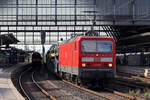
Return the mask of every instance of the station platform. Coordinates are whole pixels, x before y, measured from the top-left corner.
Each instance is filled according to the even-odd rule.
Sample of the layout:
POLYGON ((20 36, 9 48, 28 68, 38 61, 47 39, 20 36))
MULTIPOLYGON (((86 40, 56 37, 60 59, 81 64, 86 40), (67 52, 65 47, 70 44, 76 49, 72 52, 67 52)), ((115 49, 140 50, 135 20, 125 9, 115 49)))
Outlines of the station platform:
POLYGON ((149 67, 147 66, 117 66, 117 72, 119 72, 133 75, 145 77, 150 77, 150 65, 149 67))
POLYGON ((0 100, 25 100, 22 96, 17 90, 13 84, 11 80, 11 73, 18 68, 22 66, 24 66, 28 64, 29 63, 24 62, 26 63, 20 63, 7 68, 0 68, 0 100))

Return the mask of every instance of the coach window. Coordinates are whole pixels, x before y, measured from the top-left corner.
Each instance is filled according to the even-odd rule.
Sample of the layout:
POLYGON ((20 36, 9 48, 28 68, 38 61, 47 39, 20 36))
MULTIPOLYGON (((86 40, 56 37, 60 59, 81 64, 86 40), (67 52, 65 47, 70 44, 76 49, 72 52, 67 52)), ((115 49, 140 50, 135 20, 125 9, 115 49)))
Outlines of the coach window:
POLYGON ((76 41, 75 43, 75 52, 76 50, 76 41))

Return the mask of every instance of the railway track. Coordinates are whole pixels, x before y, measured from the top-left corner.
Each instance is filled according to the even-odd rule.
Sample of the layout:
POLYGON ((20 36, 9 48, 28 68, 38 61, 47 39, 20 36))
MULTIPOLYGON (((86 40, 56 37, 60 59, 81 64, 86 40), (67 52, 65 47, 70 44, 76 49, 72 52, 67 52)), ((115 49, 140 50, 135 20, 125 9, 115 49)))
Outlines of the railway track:
POLYGON ((137 76, 136 75, 124 73, 118 72, 117 75, 120 76, 124 76, 134 79, 139 79, 144 81, 148 81, 146 82, 150 83, 150 77, 137 76))
MULTIPOLYGON (((60 87, 56 87, 58 86, 52 85, 54 84, 49 81, 46 82, 45 80, 45 82, 41 81, 40 80, 38 77, 36 77, 38 81, 35 80, 34 75, 33 76, 33 77, 35 81, 34 81, 41 90, 41 92, 42 90, 44 94, 51 98, 51 100, 85 100, 80 98, 81 97, 77 97, 77 96, 70 93, 65 94, 67 93, 65 92, 69 92, 67 91, 63 91, 65 90, 60 87), (44 83, 48 85, 47 86, 45 85, 44 84, 44 83), (51 94, 53 95, 48 95, 51 94), (49 87, 50 85, 50 89, 49 87)), ((60 84, 61 84, 61 82, 63 81, 59 80, 60 84)), ((37 73, 36 76, 38 76, 37 73)), ((57 80, 56 77, 55 79, 57 80)))
MULTIPOLYGON (((98 92, 91 90, 88 89, 83 87, 78 86, 72 83, 65 80, 61 80, 67 84, 68 84, 72 86, 80 89, 88 92, 101 97, 105 98, 109 100, 120 100, 112 97, 113 96, 108 96, 98 92)), ((127 94, 116 91, 106 88, 104 89, 114 94, 115 95, 120 96, 126 98, 130 100, 144 100, 146 99, 134 96, 127 94)))
POLYGON ((150 78, 146 78, 138 76, 130 75, 122 73, 119 73, 117 77, 117 80, 115 81, 119 81, 123 83, 121 84, 125 83, 123 84, 126 85, 133 87, 140 88, 138 89, 150 88, 150 78))
MULTIPOLYGON (((121 100, 115 97, 114 98, 114 94, 116 96, 124 98, 124 100, 146 100, 143 98, 139 97, 127 94, 116 91, 106 88, 104 89, 106 90, 113 94, 113 95, 109 96, 111 95, 106 95, 103 93, 98 92, 94 91, 93 90, 78 86, 78 85, 72 83, 65 80, 61 80, 61 81, 70 86, 77 88, 81 90, 89 93, 95 95, 99 97, 104 98, 108 100, 121 100)), ((48 97, 52 98, 52 100, 57 100, 57 98, 56 98, 51 95, 50 96, 48 92, 46 92, 46 90, 43 90, 42 87, 41 87, 37 84, 41 90, 41 91, 45 91, 44 92, 48 97)), ((36 81, 35 83, 37 83, 36 81)))
POLYGON ((25 98, 26 96, 28 100, 32 100, 32 99, 26 91, 23 86, 22 79, 24 74, 30 70, 31 68, 30 66, 30 68, 21 73, 21 75, 19 77, 19 85, 22 91, 25 96, 25 98))
POLYGON ((25 98, 25 99, 30 100, 42 100, 40 99, 49 100, 56 100, 54 99, 48 98, 48 95, 45 94, 43 89, 43 91, 40 89, 39 91, 40 86, 36 86, 38 85, 35 80, 32 79, 34 79, 33 74, 35 73, 30 70, 32 70, 30 66, 30 68, 22 72, 20 76, 19 77, 19 85, 22 91, 25 98), (30 73, 32 72, 32 74, 30 73))
POLYGON ((32 75, 32 80, 35 85, 39 88, 41 92, 45 95, 51 100, 58 100, 56 98, 51 95, 44 89, 40 86, 34 77, 35 72, 33 72, 32 75))
POLYGON ((139 79, 145 81, 150 84, 150 78, 149 77, 145 77, 133 76, 129 76, 134 79, 139 79))
MULTIPOLYGON (((145 100, 145 99, 138 97, 123 93, 116 91, 106 88, 104 89, 110 92, 108 93, 114 94, 112 95, 105 95, 105 93, 101 93, 97 91, 93 91, 93 90, 78 86, 72 83, 65 80, 63 80, 61 81, 68 85, 79 89, 82 91, 84 91, 97 96, 101 98, 103 98, 107 100, 121 100, 119 99, 120 97, 124 99, 122 100, 145 100), (117 97, 114 97, 115 96, 117 97)), ((50 93, 44 88, 42 87, 44 86, 41 86, 40 82, 36 80, 37 79, 33 76, 35 76, 35 72, 32 72, 31 77, 33 78, 31 78, 34 85, 39 89, 41 93, 45 95, 49 100, 60 100, 58 99, 54 96, 50 95, 50 93)), ((32 100, 32 98, 29 93, 30 92, 27 92, 24 88, 22 84, 22 79, 23 75, 25 75, 30 69, 29 67, 29 69, 25 71, 20 75, 19 80, 20 86, 21 88, 28 100, 32 100)), ((67 100, 66 98, 65 100, 67 100)))
MULTIPOLYGON (((150 97, 148 95, 144 95, 148 93, 149 93, 150 85, 150 80, 149 78, 145 78, 143 77, 131 75, 122 73, 119 73, 116 78, 116 79, 113 84, 119 85, 124 87, 128 87, 129 88, 125 88, 125 92, 127 89, 129 93, 130 91, 130 93, 138 96, 139 97, 143 97, 148 99, 145 100, 149 100, 150 97)), ((120 89, 116 89, 114 90, 119 90, 120 92, 120 89)))
POLYGON ((122 85, 127 87, 134 88, 142 89, 146 88, 146 86, 141 84, 138 84, 133 82, 127 81, 129 80, 116 79, 114 83, 115 84, 117 84, 122 85))
MULTIPOLYGON (((94 91, 91 90, 83 87, 78 86, 72 83, 65 80, 59 80, 61 81, 67 85, 67 87, 72 87, 77 88, 74 90, 79 89, 81 91, 88 92, 86 93, 94 95, 100 98, 104 98, 101 100, 105 99, 103 100, 145 100, 143 99, 139 98, 141 99, 131 96, 130 96, 126 94, 120 93, 116 91, 110 92, 110 89, 108 95, 103 92, 104 93, 101 93, 94 91)), ((53 99, 51 100, 59 100, 61 99, 55 96, 49 95, 51 93, 47 92, 46 88, 45 91, 42 87, 45 87, 43 86, 41 87, 38 83, 43 84, 39 82, 41 81, 37 82, 39 81, 34 81, 41 90, 42 91, 49 97, 53 99)), ((70 99, 66 99, 64 100, 68 100, 70 99)), ((56 88, 54 89, 53 87, 54 91, 56 88)))

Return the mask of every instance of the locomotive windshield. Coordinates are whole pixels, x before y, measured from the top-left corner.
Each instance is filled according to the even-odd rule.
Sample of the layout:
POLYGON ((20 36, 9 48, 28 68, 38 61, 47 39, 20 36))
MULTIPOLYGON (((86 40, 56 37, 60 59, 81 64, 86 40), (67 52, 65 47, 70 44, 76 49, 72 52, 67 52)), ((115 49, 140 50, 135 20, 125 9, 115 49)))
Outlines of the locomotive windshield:
POLYGON ((81 45, 82 45, 81 49, 82 47, 82 52, 112 52, 112 42, 110 41, 99 41, 89 40, 86 40, 82 41, 81 45))

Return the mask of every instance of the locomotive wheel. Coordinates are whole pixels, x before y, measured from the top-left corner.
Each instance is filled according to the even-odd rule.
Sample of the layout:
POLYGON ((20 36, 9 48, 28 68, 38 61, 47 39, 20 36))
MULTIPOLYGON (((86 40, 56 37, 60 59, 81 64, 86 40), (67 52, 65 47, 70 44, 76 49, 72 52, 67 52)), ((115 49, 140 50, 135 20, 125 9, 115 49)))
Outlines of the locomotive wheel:
POLYGON ((91 80, 92 87, 95 87, 97 83, 96 79, 95 81, 94 79, 92 82, 91 80))
POLYGON ((104 87, 105 87, 107 83, 106 84, 104 79, 100 79, 102 80, 98 81, 98 86, 100 89, 104 89, 104 87))
POLYGON ((74 75, 72 75, 71 80, 74 84, 76 81, 76 76, 74 75))
POLYGON ((80 85, 79 86, 81 85, 81 81, 79 77, 77 77, 76 80, 76 85, 80 85))
POLYGON ((59 77, 62 78, 62 72, 60 72, 62 71, 58 72, 59 77))
POLYGON ((64 72, 60 72, 62 73, 62 79, 65 79, 65 73, 64 72))
POLYGON ((70 82, 72 82, 72 77, 70 73, 68 77, 70 82))

